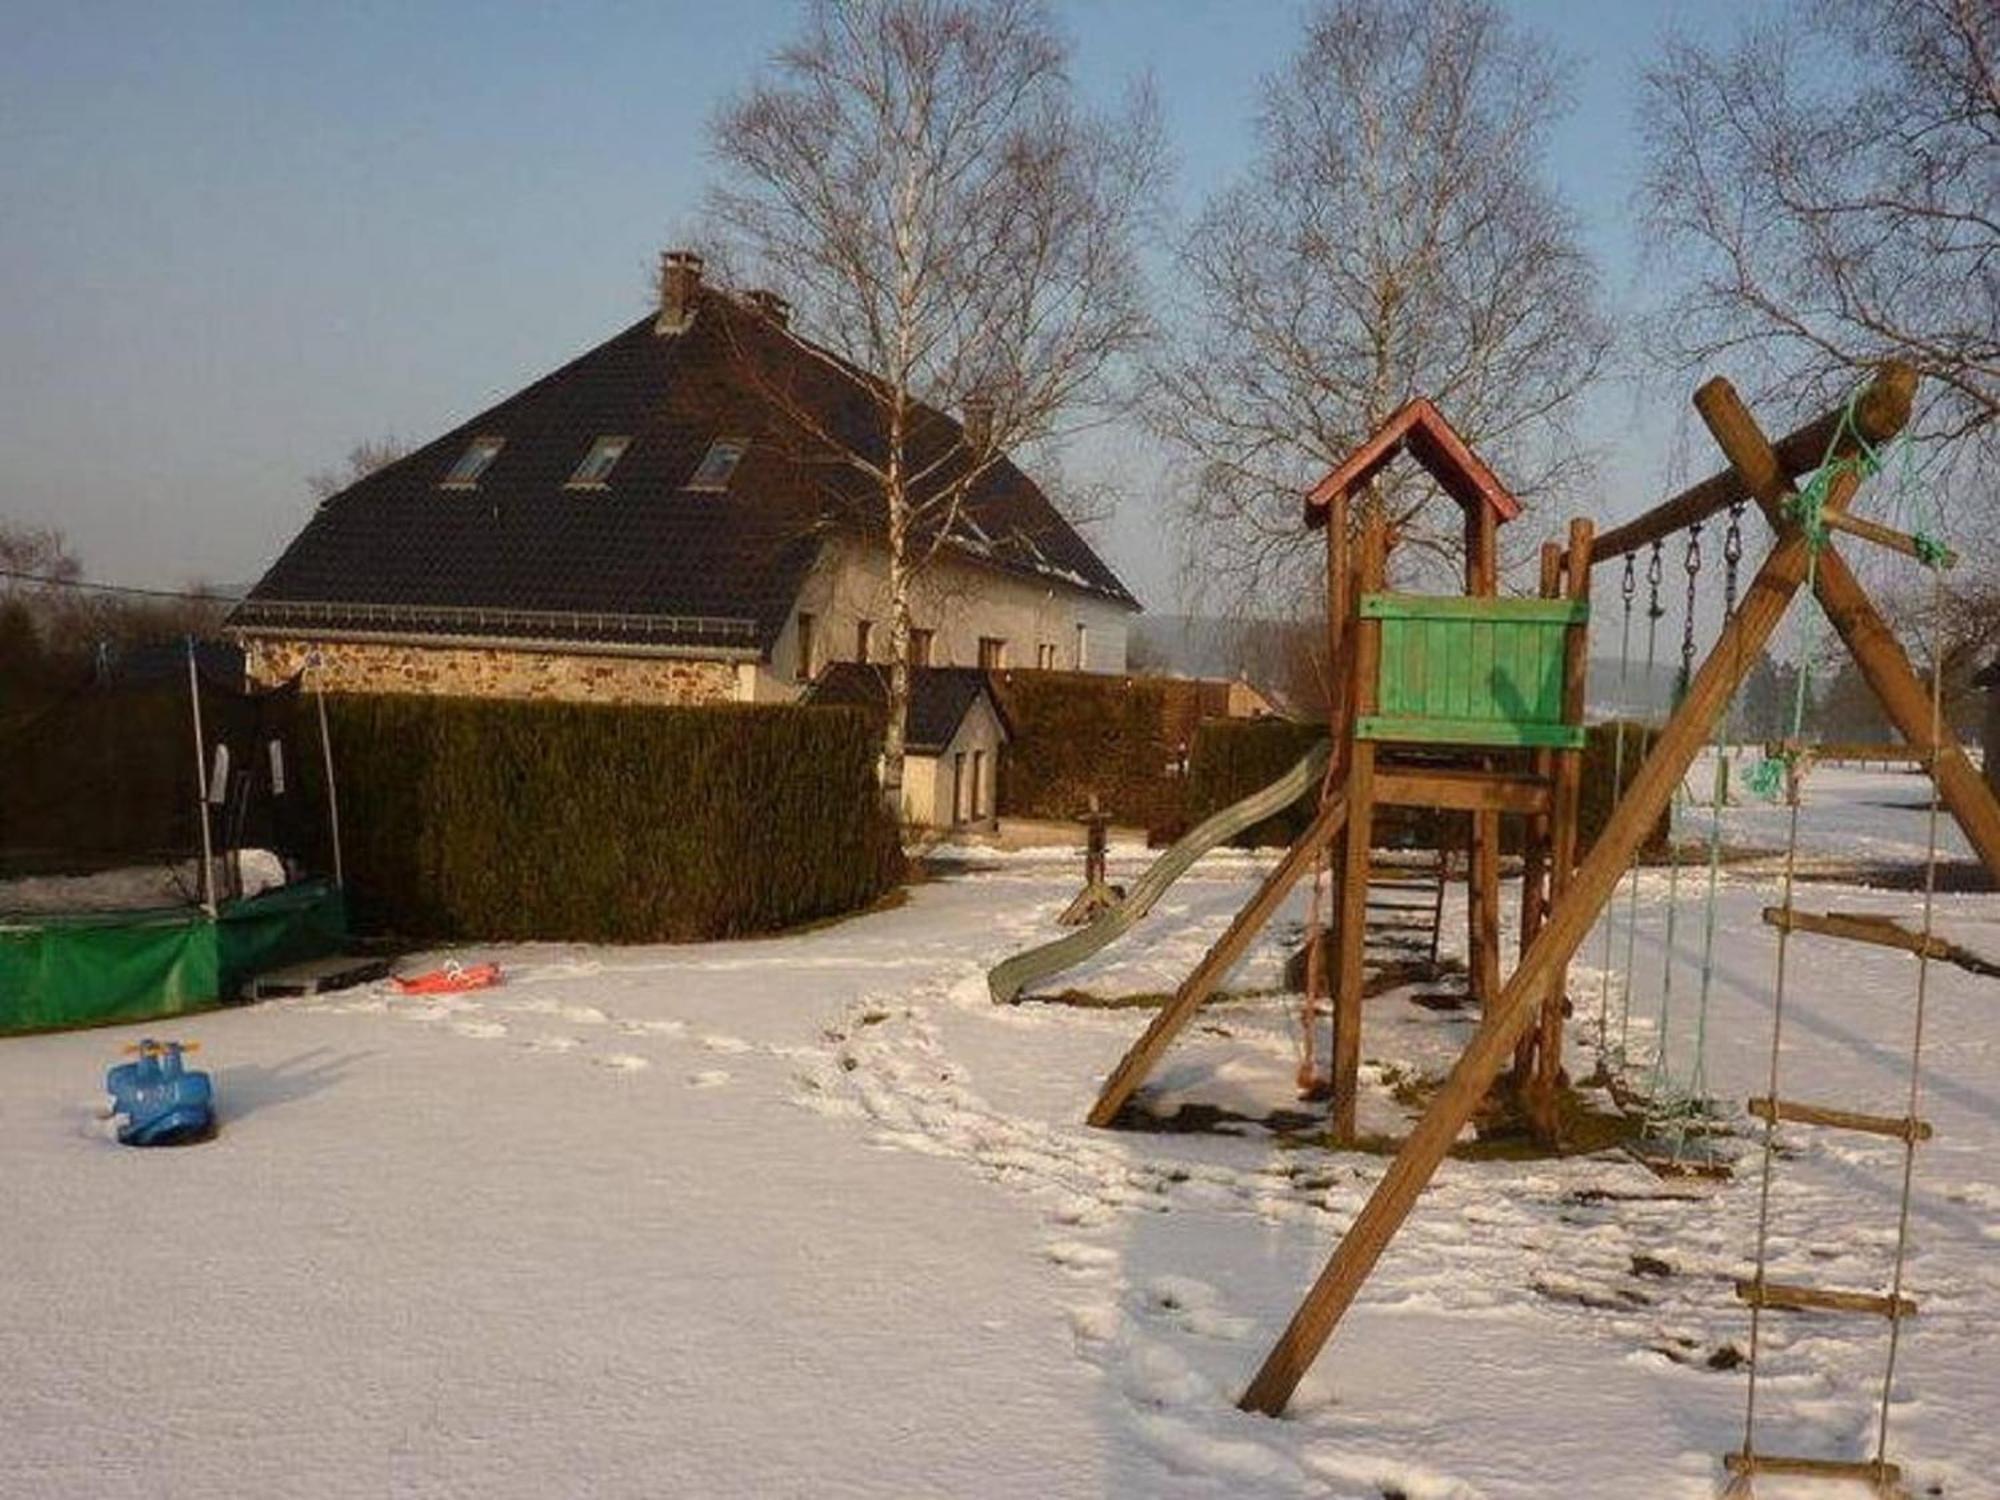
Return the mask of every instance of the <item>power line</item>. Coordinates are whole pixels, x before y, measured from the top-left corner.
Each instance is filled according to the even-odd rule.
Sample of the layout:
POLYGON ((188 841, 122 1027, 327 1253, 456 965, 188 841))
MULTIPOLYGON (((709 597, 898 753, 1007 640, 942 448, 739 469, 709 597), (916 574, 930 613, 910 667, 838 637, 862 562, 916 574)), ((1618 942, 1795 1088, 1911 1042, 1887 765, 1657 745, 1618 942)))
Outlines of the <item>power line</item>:
POLYGON ((242 596, 211 591, 172 590, 119 585, 9 569, 0 569, 0 579, 63 588, 128 596, 224 603, 238 602, 242 596))

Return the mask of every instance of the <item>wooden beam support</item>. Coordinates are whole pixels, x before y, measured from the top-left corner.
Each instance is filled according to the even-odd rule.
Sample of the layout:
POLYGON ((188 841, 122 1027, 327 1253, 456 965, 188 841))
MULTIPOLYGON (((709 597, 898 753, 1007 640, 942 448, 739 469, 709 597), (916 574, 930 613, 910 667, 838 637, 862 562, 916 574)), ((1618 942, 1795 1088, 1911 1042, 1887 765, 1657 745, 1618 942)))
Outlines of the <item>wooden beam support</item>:
POLYGON ((1180 987, 1173 999, 1160 1010, 1110 1075, 1088 1117, 1088 1123, 1101 1128, 1110 1126, 1175 1038, 1209 997, 1299 880, 1311 871, 1319 852, 1341 831, 1346 819, 1346 798, 1336 797, 1323 803, 1316 817, 1180 987))
POLYGON ((1550 780, 1530 774, 1448 768, 1400 768, 1378 766, 1375 773, 1375 799, 1378 804, 1458 810, 1485 810, 1529 814, 1549 811, 1553 790, 1550 780))
MULTIPOLYGON (((1858 516, 1840 515, 1826 517, 1828 529, 1860 538, 1912 558, 1926 561, 1924 551, 1913 536, 1858 516)), ((1959 560, 1958 554, 1947 547, 1940 557, 1941 565, 1948 569, 1957 567, 1959 560)))
MULTIPOLYGON (((1548 902, 1548 872, 1552 853, 1553 799, 1551 809, 1527 819, 1524 834, 1519 943, 1524 954, 1543 925, 1548 902)), ((1534 1118, 1533 1102, 1530 1096, 1540 1027, 1525 1030, 1517 1041, 1511 1082, 1525 1110, 1534 1118)), ((1539 594, 1542 599, 1556 599, 1563 591, 1564 558, 1560 543, 1544 542, 1540 552, 1539 594)), ((1554 785, 1555 756, 1548 750, 1537 750, 1532 757, 1533 773, 1554 785)))
MULTIPOLYGON (((1358 1086, 1362 1005, 1364 995, 1368 884, 1371 856, 1376 744, 1355 734, 1356 723, 1376 709, 1381 652, 1381 621, 1358 616, 1351 624, 1353 668, 1346 701, 1351 711, 1345 790, 1348 815, 1343 837, 1340 886, 1337 893, 1335 954, 1338 966, 1333 985, 1332 1132, 1337 1143, 1352 1143, 1358 1129, 1358 1086)), ((1383 589, 1386 569, 1387 518, 1380 499, 1371 495, 1366 503, 1355 577, 1356 600, 1383 589)))
MULTIPOLYGON (((1631 521, 1608 531, 1596 539, 1593 555, 1597 564, 1615 560, 1670 535, 1754 495, 1734 468, 1711 476, 1631 521)), ((1862 394, 1855 407, 1855 424, 1872 447, 1892 439, 1908 421, 1917 381, 1914 368, 1899 362, 1888 362, 1862 394)), ((1772 450, 1784 483, 1819 467, 1840 428, 1843 410, 1833 410, 1781 439, 1772 450)))
POLYGON ((1818 1310, 1871 1314, 1896 1318, 1916 1316, 1918 1309, 1914 1301, 1906 1297, 1817 1288, 1801 1285, 1744 1278, 1735 1282, 1737 1298, 1751 1306, 1797 1311, 1818 1310))
MULTIPOLYGON (((1490 1000, 1479 1029, 1355 1220, 1239 1402, 1244 1409, 1278 1416, 1510 1055, 1518 1034, 1535 1019, 1535 1007, 1557 970, 1574 955, 1753 663, 1789 609, 1806 578, 1810 549, 1796 525, 1787 525, 1746 591, 1744 597, 1581 866, 1569 892, 1502 991, 1490 1000)), ((1716 439, 1752 494, 1782 506, 1787 480, 1754 423, 1745 428, 1704 404, 1700 392, 1695 400, 1716 439)), ((1842 511, 1850 502, 1859 479, 1847 472, 1832 484, 1827 507, 1842 511)))
POLYGON ((1930 1139, 1934 1131, 1929 1123, 1920 1119, 1876 1115, 1767 1097, 1755 1097, 1748 1101, 1747 1109, 1752 1116, 1770 1123, 1782 1121, 1886 1136, 1911 1142, 1930 1139))
MULTIPOLYGON (((1528 1113, 1539 1143, 1554 1146, 1560 1130, 1556 1102, 1561 1076, 1564 1013, 1567 1002, 1567 966, 1560 966, 1542 1005, 1528 1113)), ((1550 858, 1549 903, 1552 907, 1565 899, 1577 861, 1583 754, 1578 750, 1556 752, 1554 768, 1555 787, 1550 858)), ((1565 637, 1563 711, 1565 723, 1582 724, 1585 718, 1589 651, 1588 623, 1570 626, 1565 637)), ((1568 598, 1588 604, 1590 594, 1590 560, 1593 548, 1593 525, 1588 519, 1573 519, 1563 560, 1568 598)))
POLYGON ((1761 1473, 1776 1476, 1846 1481, 1855 1480, 1874 1485, 1880 1493, 1888 1493, 1901 1482, 1901 1471, 1898 1465, 1877 1460, 1853 1461, 1752 1454, 1739 1451, 1725 1455, 1724 1464, 1732 1474, 1753 1477, 1761 1473))

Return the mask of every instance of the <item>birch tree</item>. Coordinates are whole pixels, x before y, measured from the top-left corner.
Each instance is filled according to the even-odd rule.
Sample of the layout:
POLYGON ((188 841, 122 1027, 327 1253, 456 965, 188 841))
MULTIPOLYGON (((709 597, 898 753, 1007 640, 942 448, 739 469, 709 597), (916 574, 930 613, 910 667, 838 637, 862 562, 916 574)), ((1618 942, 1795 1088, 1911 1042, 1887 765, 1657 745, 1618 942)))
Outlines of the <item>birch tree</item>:
MULTIPOLYGON (((1194 569, 1226 606, 1264 613, 1318 596, 1318 545, 1301 526, 1301 494, 1410 397, 1427 394, 1524 500, 1557 494, 1588 473, 1566 423, 1605 358, 1610 333, 1597 305, 1597 274, 1543 168, 1545 134, 1564 108, 1563 72, 1547 48, 1518 30, 1487 0, 1327 0, 1309 11, 1297 52, 1264 82, 1256 157, 1200 211, 1178 252, 1182 338, 1157 368, 1152 425, 1190 461, 1185 501, 1194 569)), ((1422 509, 1431 487, 1399 465, 1377 487, 1409 553, 1447 554, 1460 546, 1457 515, 1422 509)))
POLYGON ((838 357, 869 410, 867 421, 834 423, 804 402, 789 414, 827 456, 863 485, 888 552, 890 661, 883 781, 890 807, 900 804, 913 584, 958 539, 966 501, 1009 450, 1044 440, 1085 412, 1102 413, 1148 326, 1137 253, 1162 159, 1156 113, 1143 90, 1115 118, 1084 107, 1068 79, 1066 45, 1038 0, 813 0, 800 33, 712 122, 712 146, 726 174, 710 205, 730 260, 790 300, 798 329, 838 357), (978 411, 962 429, 938 413, 978 411))

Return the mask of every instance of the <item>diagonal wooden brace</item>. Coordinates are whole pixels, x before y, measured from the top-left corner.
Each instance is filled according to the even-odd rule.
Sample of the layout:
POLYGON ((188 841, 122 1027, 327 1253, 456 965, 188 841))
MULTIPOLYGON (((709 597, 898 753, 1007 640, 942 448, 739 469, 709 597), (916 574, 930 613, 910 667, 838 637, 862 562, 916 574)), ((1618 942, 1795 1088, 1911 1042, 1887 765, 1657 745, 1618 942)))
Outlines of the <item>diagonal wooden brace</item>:
POLYGON ((1112 1071, 1088 1117, 1088 1124, 1101 1128, 1110 1126, 1174 1040, 1210 996, 1294 886, 1312 869, 1317 856, 1345 826, 1347 802, 1343 795, 1325 800, 1311 825, 1290 848, 1259 889, 1112 1071))
MULTIPOLYGON (((1340 1243, 1238 1404, 1244 1409, 1278 1416, 1505 1063, 1554 977, 1573 956, 1733 696, 1806 581, 1811 548, 1797 525, 1786 519, 1774 546, 1602 833, 1502 991, 1486 1011, 1481 1026, 1340 1243)), ((1773 449, 1725 382, 1717 380, 1697 391, 1695 405, 1749 491, 1779 516, 1789 485, 1773 449)), ((1860 480, 1850 470, 1832 484, 1827 508, 1845 510, 1860 480)))

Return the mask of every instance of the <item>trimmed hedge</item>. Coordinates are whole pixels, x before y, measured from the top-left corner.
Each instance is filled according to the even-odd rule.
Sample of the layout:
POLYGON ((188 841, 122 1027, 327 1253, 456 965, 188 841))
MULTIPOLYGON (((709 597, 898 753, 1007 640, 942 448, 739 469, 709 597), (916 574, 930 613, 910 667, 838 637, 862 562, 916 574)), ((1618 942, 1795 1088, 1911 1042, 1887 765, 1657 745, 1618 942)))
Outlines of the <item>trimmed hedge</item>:
POLYGON ((1116 678, 1085 674, 1021 671, 997 675, 996 685, 1015 733, 1001 762, 998 810, 1004 816, 1066 820, 1076 818, 1094 793, 1115 822, 1156 830, 1176 828, 1183 818, 1184 779, 1178 768, 1193 728, 1191 684, 1170 679, 1116 678))
MULTIPOLYGON (((1214 720, 1199 725, 1193 742, 1187 792, 1187 819, 1191 825, 1275 780, 1327 733, 1322 724, 1274 720, 1214 720)), ((1595 843, 1617 798, 1611 787, 1618 760, 1616 722, 1591 725, 1587 733, 1581 780, 1579 858, 1595 843)), ((1384 809, 1378 814, 1375 841, 1380 847, 1436 843, 1442 818, 1444 836, 1463 843, 1463 820, 1418 809, 1384 809)), ((1304 831, 1312 812, 1311 799, 1303 799, 1287 811, 1260 822, 1234 842, 1243 847, 1288 846, 1304 831)), ((1659 732, 1636 723, 1627 723, 1622 783, 1629 786, 1659 732)), ((1671 813, 1664 811, 1642 847, 1642 858, 1666 853, 1671 813)), ((1502 819, 1503 851, 1519 853, 1524 819, 1510 814, 1502 819)))
POLYGON ((865 714, 850 709, 782 706, 635 707, 397 696, 328 699, 349 896, 357 928, 423 939, 551 939, 622 942, 707 940, 771 931, 863 908, 895 885, 903 873, 898 834, 877 790, 875 734, 865 714))

